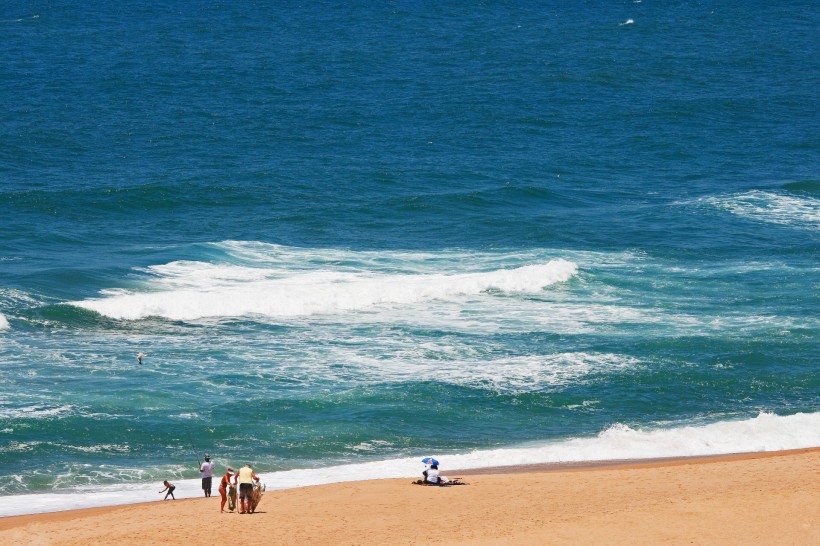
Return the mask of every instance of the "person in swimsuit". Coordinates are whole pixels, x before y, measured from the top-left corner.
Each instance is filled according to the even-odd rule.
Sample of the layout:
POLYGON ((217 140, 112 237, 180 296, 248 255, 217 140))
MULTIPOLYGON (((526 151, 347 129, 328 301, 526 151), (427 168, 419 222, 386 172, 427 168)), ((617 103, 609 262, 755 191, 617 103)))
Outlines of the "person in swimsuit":
POLYGON ((252 513, 253 481, 259 481, 258 477, 254 472, 250 464, 247 464, 237 472, 234 478, 234 484, 239 483, 240 509, 240 514, 252 513))
POLYGON ((221 481, 218 489, 220 493, 221 497, 221 512, 224 512, 224 507, 227 500, 227 491, 230 481, 230 480, 233 475, 233 468, 228 467, 226 472, 221 479, 221 481))
POLYGON ((173 492, 175 490, 175 486, 166 480, 163 483, 166 487, 158 493, 164 493, 167 489, 167 492, 163 500, 167 500, 168 496, 170 495, 173 501, 175 498, 173 492))

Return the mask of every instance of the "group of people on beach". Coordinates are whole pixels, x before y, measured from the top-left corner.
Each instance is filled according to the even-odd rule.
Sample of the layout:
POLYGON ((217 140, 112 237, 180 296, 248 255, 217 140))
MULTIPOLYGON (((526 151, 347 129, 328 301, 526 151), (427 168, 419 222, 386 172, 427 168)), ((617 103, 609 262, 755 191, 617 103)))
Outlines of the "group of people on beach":
MULTIPOLYGON (((224 512, 225 505, 231 495, 235 501, 236 495, 235 489, 238 485, 238 492, 240 507, 240 514, 249 514, 255 512, 255 506, 259 499, 254 499, 254 485, 259 484, 260 480, 249 463, 237 471, 229 466, 222 477, 218 489, 221 496, 221 512, 224 512)), ((202 489, 206 498, 211 497, 213 474, 215 465, 207 453, 199 469, 202 481, 202 489)), ((175 486, 167 480, 162 483, 166 487, 158 493, 167 492, 163 500, 170 498, 175 501, 174 493, 175 486)), ((231 504, 230 511, 234 510, 231 504)))
MULTIPOLYGON (((238 486, 238 491, 240 514, 249 514, 254 512, 264 487, 259 487, 260 478, 256 474, 249 463, 237 471, 229 466, 221 478, 218 489, 221 497, 220 512, 224 512, 226 504, 230 499, 229 510, 233 511, 235 506, 238 486)), ((412 483, 431 486, 464 485, 460 478, 450 479, 441 476, 437 460, 429 457, 422 460, 425 464, 423 479, 412 483)), ((211 497, 213 476, 215 465, 207 453, 199 468, 201 475, 203 493, 206 498, 211 497)), ((158 493, 166 493, 164 500, 170 498, 175 501, 174 491, 176 487, 167 480, 162 483, 166 487, 158 493)))

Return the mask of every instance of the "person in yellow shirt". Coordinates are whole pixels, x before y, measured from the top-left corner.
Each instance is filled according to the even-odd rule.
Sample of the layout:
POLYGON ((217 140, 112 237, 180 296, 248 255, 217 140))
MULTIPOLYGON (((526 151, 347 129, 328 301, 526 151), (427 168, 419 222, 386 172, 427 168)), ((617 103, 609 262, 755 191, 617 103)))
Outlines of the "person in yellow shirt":
POLYGON ((250 464, 246 464, 245 466, 239 469, 234 478, 234 484, 239 484, 240 510, 240 514, 252 513, 253 481, 259 482, 259 478, 254 472, 250 464))

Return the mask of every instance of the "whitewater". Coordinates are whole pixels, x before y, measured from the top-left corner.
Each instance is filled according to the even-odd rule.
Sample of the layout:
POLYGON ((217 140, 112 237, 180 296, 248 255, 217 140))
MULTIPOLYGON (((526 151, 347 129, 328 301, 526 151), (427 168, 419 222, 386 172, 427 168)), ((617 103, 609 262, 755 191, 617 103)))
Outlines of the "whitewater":
POLYGON ((509 292, 536 292, 554 283, 566 281, 577 272, 577 265, 564 260, 557 260, 544 264, 536 264, 508 270, 446 275, 373 275, 328 271, 307 272, 280 279, 269 279, 276 271, 230 266, 213 268, 206 264, 169 264, 165 269, 179 270, 184 267, 191 271, 191 275, 174 275, 174 284, 195 286, 147 293, 110 295, 106 298, 71 303, 112 318, 133 320, 156 316, 172 320, 190 320, 211 317, 240 317, 245 316, 286 317, 359 311, 379 306, 414 304, 430 300, 478 295, 489 290, 509 292))

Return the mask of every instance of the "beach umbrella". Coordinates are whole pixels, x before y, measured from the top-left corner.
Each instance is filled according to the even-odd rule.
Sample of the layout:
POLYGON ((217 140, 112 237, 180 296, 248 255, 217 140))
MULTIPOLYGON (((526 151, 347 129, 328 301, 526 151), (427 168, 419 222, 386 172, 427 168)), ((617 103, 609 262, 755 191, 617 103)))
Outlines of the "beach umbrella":
POLYGON ((422 462, 429 465, 434 465, 438 466, 440 464, 439 463, 435 458, 431 457, 426 457, 422 459, 422 462))

